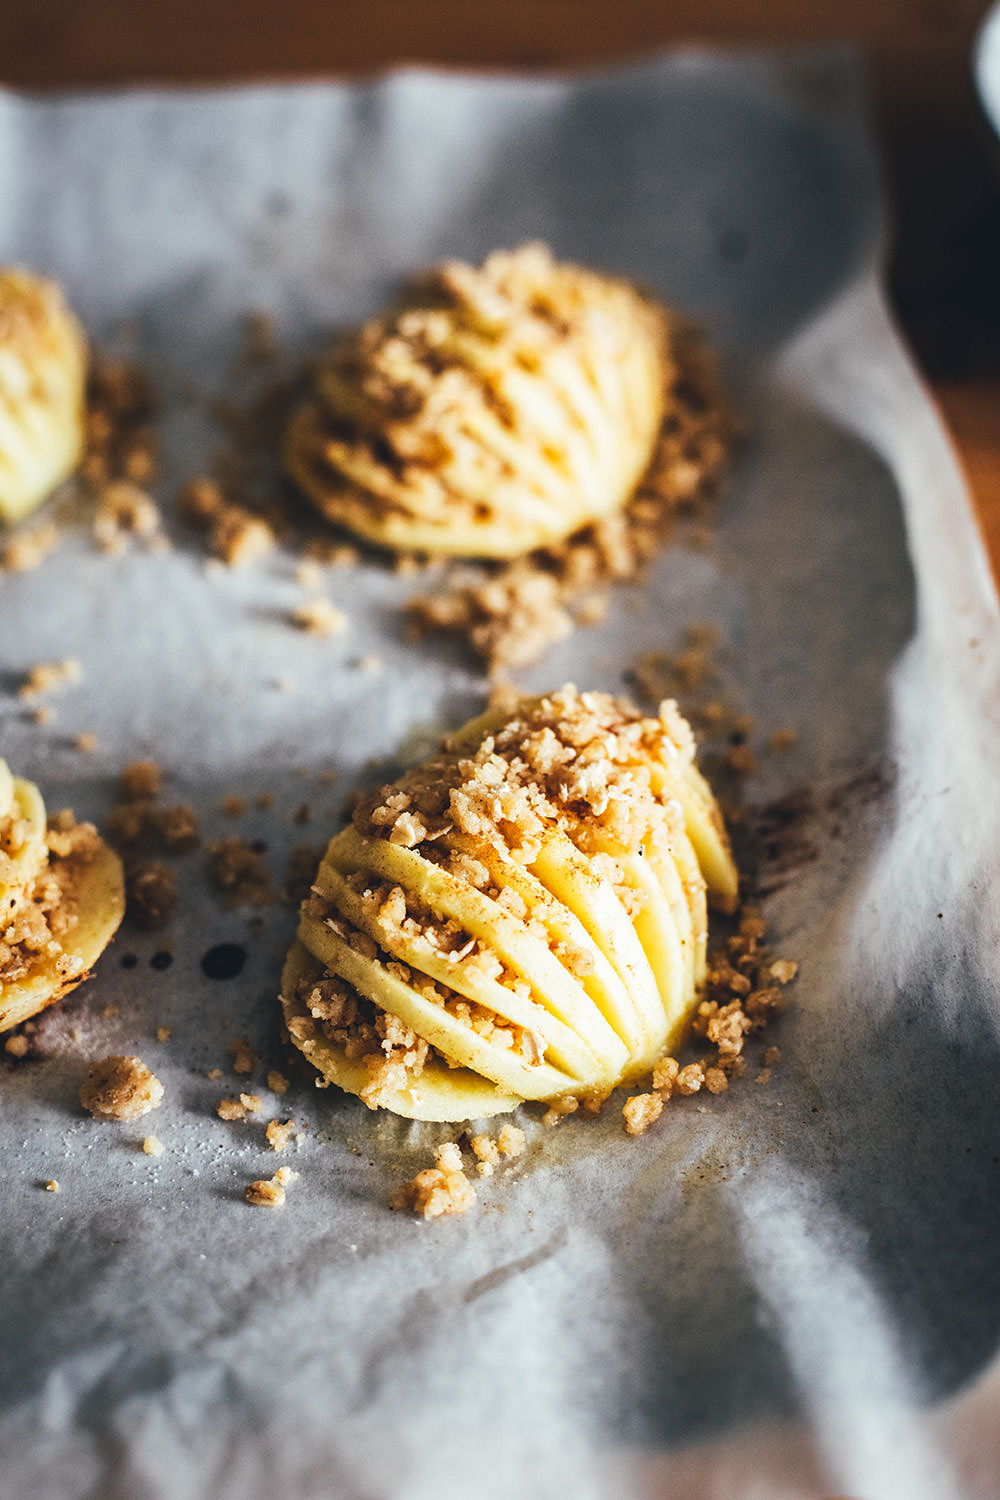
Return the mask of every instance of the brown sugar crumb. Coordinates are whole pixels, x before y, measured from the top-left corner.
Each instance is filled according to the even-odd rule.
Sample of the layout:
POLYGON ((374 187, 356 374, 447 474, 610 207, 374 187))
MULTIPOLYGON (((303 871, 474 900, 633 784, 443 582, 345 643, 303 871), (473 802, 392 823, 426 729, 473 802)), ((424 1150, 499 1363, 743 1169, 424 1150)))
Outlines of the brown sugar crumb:
POLYGON ((783 727, 773 732, 768 739, 768 749, 774 753, 782 753, 794 747, 798 740, 798 731, 791 727, 783 727))
POLYGON ((287 1150, 293 1136, 295 1127, 294 1120, 289 1119, 285 1121, 272 1120, 266 1125, 265 1135, 269 1145, 276 1153, 282 1153, 287 1150))
POLYGON ((17 1034, 5 1039, 5 1051, 14 1058, 21 1059, 25 1057, 29 1051, 30 1043, 28 1036, 21 1034, 17 1034))
POLYGON ((142 1152, 147 1155, 157 1157, 163 1154, 165 1149, 161 1141, 155 1135, 150 1135, 145 1137, 142 1143, 142 1152))
POLYGON ((325 636, 330 636, 343 633, 347 626, 347 616, 327 599, 321 597, 303 603, 291 612, 290 619, 292 624, 303 633, 325 636))
POLYGON ((454 1142, 448 1142, 437 1149, 434 1167, 425 1169, 395 1191, 390 1200, 390 1207, 410 1211, 426 1220, 442 1216, 465 1213, 476 1200, 475 1188, 464 1172, 460 1150, 454 1142))
POLYGON ((274 1207, 282 1206, 286 1200, 286 1194, 283 1185, 274 1179, 268 1180, 257 1180, 247 1185, 244 1191, 245 1200, 251 1206, 274 1207))
POLYGON ((297 907, 310 892, 324 851, 323 847, 307 843, 296 845, 291 854, 282 893, 284 900, 289 904, 297 907))
POLYGON ((159 1043, 166 1043, 172 1038, 172 1028, 160 1025, 156 1031, 156 1038, 159 1043))
POLYGON ((201 836, 200 827, 197 815, 191 807, 183 804, 177 804, 157 811, 154 816, 154 825, 166 850, 171 853, 180 853, 187 852, 198 846, 201 836))
POLYGON ((93 528, 94 538, 102 551, 119 552, 130 535, 150 539, 158 532, 162 522, 160 510, 150 495, 130 478, 107 483, 99 492, 93 528))
POLYGON ((231 818, 238 818, 245 815, 247 808, 246 798, 238 794, 229 794, 223 798, 220 809, 223 816, 231 818))
POLYGON ((725 758, 728 768, 736 774, 742 776, 753 776, 757 770, 757 763, 755 754, 751 747, 745 744, 732 746, 727 752, 725 758))
POLYGON ((264 791, 255 795, 254 804, 257 809, 261 811, 267 811, 274 807, 275 800, 275 796, 273 792, 269 791, 264 791))
POLYGON ((152 759, 141 759, 129 763, 123 770, 119 779, 119 792, 122 799, 128 803, 142 802, 154 799, 158 796, 161 788, 162 774, 160 766, 152 759))
POLYGON ((220 1100, 216 1112, 219 1118, 228 1121, 244 1121, 249 1115, 261 1113, 262 1104, 258 1094, 240 1093, 238 1097, 234 1096, 220 1100))
POLYGON ((96 751, 98 742, 96 734, 90 731, 84 731, 75 736, 73 743, 75 748, 81 752, 89 754, 96 751))
POLYGON ((579 1100, 574 1096, 566 1096, 552 1102, 542 1118, 543 1126, 550 1128, 560 1123, 563 1119, 576 1112, 579 1107, 579 1100))
POLYGON ((50 1179, 45 1182, 43 1186, 45 1191, 51 1193, 57 1193, 61 1191, 59 1183, 55 1179, 50 1179))
POLYGON ((0 567, 9 572, 21 573, 35 570, 56 547, 59 541, 59 530, 53 521, 45 521, 24 532, 9 539, 0 550, 0 567))
POLYGON ((213 524, 210 536, 211 545, 214 555, 229 567, 240 567, 264 557, 276 547, 277 540, 274 530, 266 520, 237 505, 226 505, 213 524))
POLYGON ((55 691, 71 683, 79 682, 83 675, 79 660, 67 659, 61 662, 47 663, 39 663, 31 668, 24 683, 18 688, 18 696, 23 700, 55 691))
POLYGON ((92 1064, 80 1091, 80 1102, 95 1118, 124 1121, 135 1120, 161 1105, 164 1095, 163 1085, 138 1057, 113 1055, 92 1064))
POLYGON ((230 837, 221 840, 212 846, 209 852, 209 876, 212 884, 223 895, 226 905, 265 904, 271 899, 270 877, 263 859, 245 839, 230 837))
POLYGON ((267 1072, 267 1086, 270 1091, 280 1096, 286 1093, 288 1086, 288 1080, 283 1074, 276 1070, 272 1069, 267 1072))
POLYGON ((233 1056, 233 1071, 239 1075, 246 1076, 252 1073, 257 1063, 257 1058, 248 1041, 243 1038, 236 1038, 230 1044, 230 1051, 233 1056))
POLYGON ((492 1175, 500 1160, 500 1154, 497 1143, 488 1134, 477 1134, 471 1138, 470 1145, 472 1152, 477 1159, 477 1170, 480 1175, 487 1176, 492 1175))
POLYGON ((148 930, 154 930, 164 927, 172 916, 177 897, 177 883, 173 872, 160 861, 151 861, 134 867, 126 875, 126 909, 129 919, 137 925, 148 930))
POLYGON ((522 1155, 526 1148, 526 1139, 524 1131, 519 1127, 506 1122, 500 1129, 497 1139, 497 1148, 502 1157, 508 1159, 514 1159, 522 1155))
POLYGON ((628 1098, 623 1107, 623 1115, 627 1133, 632 1136, 642 1135, 661 1115, 664 1105, 663 1096, 657 1092, 641 1094, 628 1098))

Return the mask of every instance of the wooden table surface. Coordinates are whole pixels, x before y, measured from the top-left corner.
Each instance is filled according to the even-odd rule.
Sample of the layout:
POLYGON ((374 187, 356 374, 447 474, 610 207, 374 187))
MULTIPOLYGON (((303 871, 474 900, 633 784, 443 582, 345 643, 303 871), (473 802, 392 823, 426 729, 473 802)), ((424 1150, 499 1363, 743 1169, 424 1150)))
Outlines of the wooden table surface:
POLYGON ((995 569, 1000 577, 1000 150, 977 106, 970 75, 970 49, 987 0, 660 0, 207 0, 4 0, 0 9, 0 83, 34 89, 350 76, 408 62, 490 69, 544 69, 609 62, 681 43, 768 45, 851 39, 862 43, 870 60, 873 107, 887 168, 896 232, 889 282, 897 313, 951 429, 968 475, 995 569))

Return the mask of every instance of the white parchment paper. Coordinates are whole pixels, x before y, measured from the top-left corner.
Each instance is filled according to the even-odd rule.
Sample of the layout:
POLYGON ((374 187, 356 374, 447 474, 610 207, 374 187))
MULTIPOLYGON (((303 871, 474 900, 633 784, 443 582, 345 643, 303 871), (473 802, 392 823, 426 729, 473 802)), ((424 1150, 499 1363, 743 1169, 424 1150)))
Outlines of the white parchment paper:
MULTIPOLYGON (((603 78, 488 81, 410 73, 367 85, 0 101, 0 255, 60 276, 94 334, 111 340, 123 319, 164 390, 165 498, 206 463, 215 439, 189 386, 225 393, 244 312, 267 309, 290 356, 373 310, 399 276, 447 252, 470 256, 539 236, 561 253, 640 276, 701 318, 725 353, 749 430, 712 549, 668 551, 644 588, 620 592, 605 623, 553 650, 521 680, 537 689, 566 680, 615 689, 642 650, 674 647, 693 618, 725 626, 730 684, 766 732, 794 724, 796 750, 763 760, 753 799, 807 795, 812 852, 767 902, 778 949, 802 962, 794 1003, 775 1033, 784 1056, 771 1084, 673 1106, 642 1141, 625 1138, 617 1110, 546 1133, 529 1122, 530 1150, 465 1219, 426 1225, 387 1212, 389 1187, 425 1163, 442 1131, 378 1116, 297 1074, 286 1098, 265 1103, 309 1127, 290 1164, 302 1173, 280 1213, 247 1209, 242 1186, 277 1166, 257 1126, 227 1126, 213 1115, 233 1034, 278 1058, 275 993, 294 914, 269 908, 260 937, 208 895, 201 855, 185 858, 178 919, 167 937, 123 932, 93 980, 43 1020, 37 1061, 3 1065, 0 1123, 0 1494, 7 1500, 461 1500, 519 1495, 916 1499, 996 1496, 1000 1460, 1000 1170, 996 1121, 1000 960, 997 604, 952 452, 885 314, 879 283, 883 213, 850 59, 825 54, 787 57, 678 56, 603 78), (166 1083, 167 1103, 135 1128, 101 1125, 81 1115, 76 1092, 89 1057, 137 1050, 166 1083), (224 939, 246 944, 250 957, 238 980, 205 979, 200 955, 224 939), (158 1159, 137 1149, 151 1127, 167 1149, 158 1159)), ((369 567, 331 574, 325 588, 351 621, 334 643, 294 634, 284 618, 301 596, 288 555, 214 578, 179 525, 171 553, 107 558, 75 535, 35 573, 0 580, 2 754, 83 815, 104 816, 122 763, 150 753, 170 769, 170 796, 197 805, 209 837, 234 830, 265 840, 276 876, 302 833, 323 841, 370 757, 396 756, 430 728, 453 726, 482 703, 483 682, 453 646, 404 644, 397 613, 414 584, 369 567), (85 674, 44 728, 29 722, 15 688, 34 661, 79 657, 85 674), (217 812, 223 793, 272 789, 277 809, 229 825, 217 812), (101 748, 86 758, 70 742, 87 729, 101 748), (309 830, 291 821, 303 800, 315 808, 309 830), (380 677, 358 666, 377 651, 380 677)))

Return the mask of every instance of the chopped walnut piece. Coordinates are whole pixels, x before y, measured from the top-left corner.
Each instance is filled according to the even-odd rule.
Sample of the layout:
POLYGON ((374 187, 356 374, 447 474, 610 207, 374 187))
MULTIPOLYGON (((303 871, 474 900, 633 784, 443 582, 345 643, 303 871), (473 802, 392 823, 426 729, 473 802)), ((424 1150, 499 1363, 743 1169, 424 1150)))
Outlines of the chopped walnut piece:
POLYGON ((138 1057, 111 1055, 91 1065, 80 1091, 80 1102, 95 1118, 126 1121, 137 1119, 161 1105, 164 1095, 163 1085, 138 1057))
POLYGON ((465 1213, 476 1200, 475 1188, 464 1172, 460 1150, 454 1142, 447 1142, 436 1153, 436 1165, 417 1173, 415 1177, 395 1191, 390 1200, 390 1207, 409 1210, 427 1220, 445 1215, 465 1213))
POLYGON ((129 919, 139 926, 149 930, 156 930, 166 925, 172 915, 176 901, 177 887, 176 879, 172 871, 160 861, 152 861, 133 867, 126 876, 126 908, 129 919))
POLYGON ((347 628, 347 616, 327 599, 319 597, 302 604, 292 611, 290 618, 293 625, 305 633, 325 636, 329 636, 342 633, 347 628))
POLYGON ((636 1136, 643 1134, 661 1115, 664 1103, 662 1095, 657 1092, 634 1095, 627 1099, 623 1107, 623 1114, 626 1130, 629 1135, 636 1136))
POLYGON ((79 662, 74 659, 67 659, 61 662, 39 663, 31 668, 25 681, 18 689, 18 695, 22 700, 52 692, 72 683, 80 681, 82 677, 82 670, 79 662))
POLYGON ((285 1188, 273 1179, 269 1180, 257 1180, 246 1186, 244 1193, 246 1202, 252 1206, 278 1207, 283 1205, 286 1200, 285 1188))
POLYGON ((144 1154, 157 1157, 163 1154, 165 1149, 159 1138, 154 1135, 150 1135, 145 1137, 142 1143, 142 1150, 144 1154))

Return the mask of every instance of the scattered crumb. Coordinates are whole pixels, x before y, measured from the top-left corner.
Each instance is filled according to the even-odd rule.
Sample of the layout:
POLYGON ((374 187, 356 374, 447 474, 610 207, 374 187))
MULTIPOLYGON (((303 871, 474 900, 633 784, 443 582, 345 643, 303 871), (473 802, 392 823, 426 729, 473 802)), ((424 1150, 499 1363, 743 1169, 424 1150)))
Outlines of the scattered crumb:
POLYGON ((508 1159, 514 1159, 523 1154, 526 1148, 526 1139, 524 1131, 519 1127, 506 1122, 500 1129, 497 1139, 497 1146, 501 1156, 508 1159))
POLYGON ((57 1193, 61 1191, 59 1183, 53 1179, 49 1179, 44 1184, 44 1190, 50 1193, 57 1193))
POLYGON ((326 636, 330 636, 344 632, 347 626, 347 616, 327 599, 321 597, 305 602, 292 611, 290 618, 293 625, 305 633, 326 636))
POLYGON ((257 1058, 248 1041, 243 1038, 238 1038, 231 1041, 229 1050, 234 1056, 233 1069, 236 1074, 245 1076, 252 1073, 257 1063, 257 1058))
POLYGON ((94 538, 101 550, 113 553, 122 550, 126 538, 132 535, 149 539, 159 531, 162 520, 159 508, 147 492, 129 478, 108 483, 99 492, 93 528, 94 538))
POLYGON ((160 861, 151 861, 133 867, 126 875, 126 909, 129 919, 137 925, 148 930, 156 930, 166 925, 173 913, 177 894, 177 883, 173 872, 160 861))
POLYGON ((216 1112, 219 1118, 228 1121, 243 1121, 251 1114, 260 1113, 262 1105, 259 1097, 255 1095, 242 1093, 238 1096, 232 1096, 219 1101, 216 1112))
POLYGON ((285 1188, 299 1179, 300 1175, 299 1173, 287 1167, 283 1166, 276 1170, 273 1180, 285 1188))
POLYGON ((779 959, 772 962, 769 970, 770 978, 780 985, 790 984, 796 977, 798 972, 798 963, 791 960, 779 959))
POLYGON ((777 1046, 769 1046, 764 1050, 763 1057, 763 1062, 766 1067, 772 1067, 780 1061, 781 1057, 781 1049, 777 1046))
POLYGON ((269 1180, 256 1180, 245 1187, 245 1201, 252 1206, 277 1207, 285 1204, 286 1196, 284 1187, 273 1179, 269 1180))
POLYGON ((642 1135, 661 1115, 664 1104, 663 1096, 657 1092, 641 1094, 628 1098, 623 1107, 623 1114, 627 1133, 632 1136, 642 1135))
POLYGON ((67 659, 61 662, 47 663, 39 663, 31 668, 25 681, 18 690, 19 699, 26 699, 55 691, 71 683, 79 682, 83 676, 80 662, 75 659, 67 659))
POLYGON ((5 1039, 5 1051, 12 1056, 19 1059, 23 1058, 27 1055, 30 1045, 29 1038, 22 1034, 17 1034, 5 1039))
POLYGON ((767 742, 769 750, 776 753, 780 753, 788 750, 796 744, 799 738, 797 730, 791 727, 783 727, 773 732, 767 742))
POLYGON ((241 567, 270 553, 277 545, 277 538, 271 525, 263 518, 237 505, 226 505, 213 524, 210 535, 213 554, 228 567, 241 567))
POLYGON ((111 1055, 91 1065, 80 1091, 80 1099, 83 1106, 97 1119, 129 1121, 139 1118, 162 1104, 164 1093, 163 1085, 138 1057, 111 1055))
POLYGON ((238 794, 229 794, 223 798, 220 810, 223 816, 231 818, 238 818, 243 816, 247 809, 246 799, 238 794))
POLYGON ((542 1118, 543 1126, 550 1128, 558 1124, 569 1115, 576 1112, 579 1106, 579 1101, 576 1097, 569 1095, 552 1102, 542 1118))
POLYGON ((119 779, 119 794, 125 802, 132 803, 155 799, 161 790, 162 774, 160 766, 152 759, 141 759, 129 763, 123 770, 119 779))
POLYGON ((53 521, 45 521, 9 539, 0 550, 0 568, 8 572, 19 573, 31 571, 38 567, 56 547, 59 541, 59 530, 53 521))
POLYGON ((222 1069, 218 1067, 214 1067, 207 1072, 207 1078, 212 1081, 218 1081, 222 1076, 222 1069))
POLYGON ((191 807, 183 804, 178 804, 157 811, 154 816, 154 825, 167 852, 174 853, 188 852, 198 846, 201 837, 199 821, 195 812, 191 807))
POLYGON ((265 811, 269 810, 274 806, 275 800, 275 796, 273 792, 269 791, 264 791, 257 794, 254 800, 254 804, 257 809, 261 811, 265 811))
POLYGON ((270 877, 263 859, 245 839, 230 837, 221 840, 212 846, 209 852, 209 876, 212 884, 223 895, 227 905, 266 904, 271 898, 270 877))
POLYGON ((359 669, 364 673, 370 675, 377 675, 381 673, 383 669, 383 663, 381 657, 375 654, 369 654, 362 657, 359 661, 359 669))
POLYGON ((772 1071, 770 1067, 763 1067, 754 1080, 755 1084, 764 1085, 769 1083, 772 1075, 772 1071))
POLYGON ((731 747, 726 753, 725 760, 728 768, 736 774, 742 776, 753 776, 757 770, 757 763, 755 754, 751 747, 745 744, 739 744, 731 747))
POLYGON ((412 1180, 404 1184, 391 1195, 390 1206, 397 1209, 406 1209, 427 1219, 466 1212, 476 1200, 476 1191, 463 1170, 461 1154, 455 1142, 449 1142, 438 1148, 435 1159, 437 1165, 417 1173, 412 1180))
POLYGON ((323 570, 319 563, 313 559, 307 558, 299 562, 295 570, 295 582, 301 587, 312 590, 322 587, 324 575, 323 570))
POLYGON ((288 1148, 295 1129, 294 1120, 290 1119, 284 1121, 272 1120, 267 1124, 265 1133, 268 1143, 275 1152, 282 1153, 288 1148))
POLYGON ((304 843, 298 845, 292 850, 282 891, 284 900, 289 904, 296 907, 309 895, 324 850, 323 846, 304 843))
POLYGON ((144 1154, 157 1157, 163 1154, 165 1149, 159 1138, 154 1135, 150 1135, 145 1137, 142 1143, 142 1150, 144 1154))
POLYGON ((98 742, 96 734, 90 731, 85 731, 76 735, 73 742, 75 748, 84 753, 92 753, 96 751, 98 742))
POLYGON ((38 706, 31 711, 30 717, 32 722, 39 726, 44 725, 52 721, 55 717, 54 710, 48 706, 38 706))
POLYGON ((166 1043, 172 1038, 172 1030, 170 1027, 161 1025, 156 1029, 156 1038, 159 1043, 166 1043))

